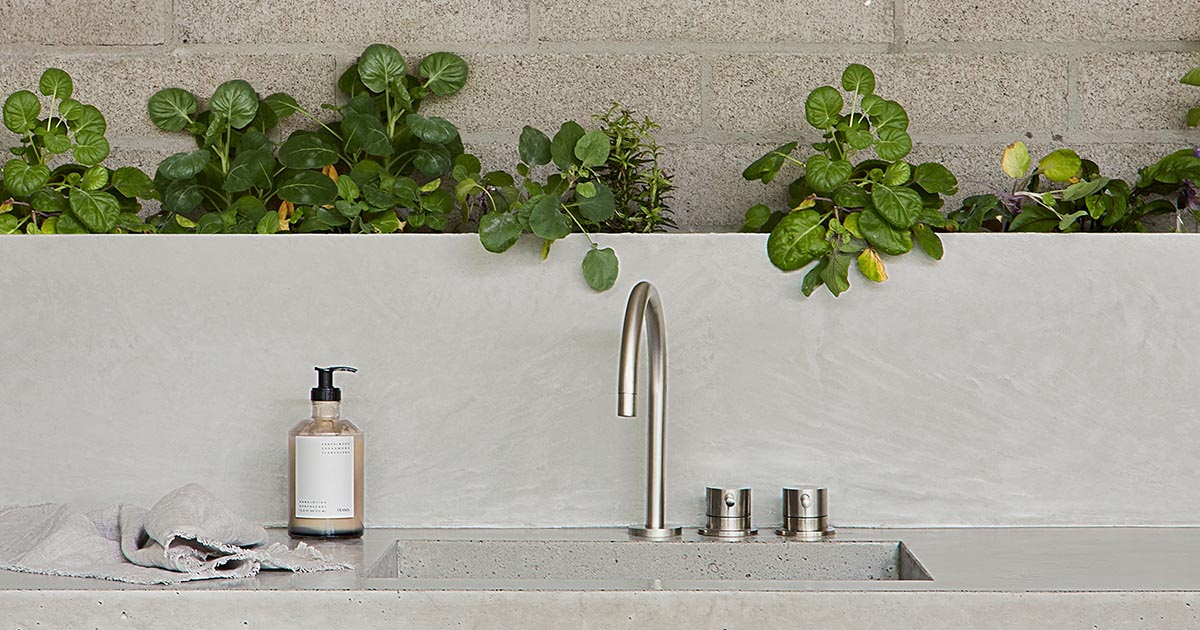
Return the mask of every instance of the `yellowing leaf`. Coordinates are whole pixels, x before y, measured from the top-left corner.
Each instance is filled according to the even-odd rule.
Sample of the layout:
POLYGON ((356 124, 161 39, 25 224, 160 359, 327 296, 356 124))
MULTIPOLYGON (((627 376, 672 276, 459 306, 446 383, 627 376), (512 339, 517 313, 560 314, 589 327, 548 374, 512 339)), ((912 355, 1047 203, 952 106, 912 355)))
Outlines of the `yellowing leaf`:
POLYGON ((328 177, 336 184, 339 178, 339 175, 334 165, 330 164, 322 169, 322 173, 328 177))
POLYGON ((1031 161, 1031 157, 1025 144, 1019 141, 1008 146, 1003 153, 1001 166, 1006 175, 1014 179, 1019 179, 1025 176, 1028 171, 1031 161))
POLYGON ((277 211, 278 219, 278 227, 279 231, 290 231, 290 224, 289 219, 295 214, 295 207, 293 203, 288 201, 282 201, 277 211))
POLYGON ((4 214, 9 212, 13 209, 13 205, 11 201, 0 204, 0 214, 4 214))
POLYGON ((885 267, 878 253, 872 248, 867 248, 858 256, 857 261, 858 267, 863 276, 875 282, 880 283, 886 281, 888 278, 885 267))
POLYGON ((816 195, 812 194, 806 198, 798 205, 794 208, 792 208, 791 212, 796 212, 814 207, 816 203, 816 195))

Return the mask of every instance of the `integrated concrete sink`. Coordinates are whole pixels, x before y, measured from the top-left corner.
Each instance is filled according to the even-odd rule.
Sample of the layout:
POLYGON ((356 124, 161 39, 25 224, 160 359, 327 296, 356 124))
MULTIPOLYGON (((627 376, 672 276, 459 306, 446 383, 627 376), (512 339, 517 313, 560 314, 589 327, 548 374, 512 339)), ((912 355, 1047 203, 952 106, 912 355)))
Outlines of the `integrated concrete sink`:
POLYGON ((741 542, 685 540, 667 542, 570 540, 398 540, 375 566, 368 577, 426 581, 454 581, 487 582, 544 580, 567 581, 805 581, 928 580, 933 579, 901 542, 784 542, 773 536, 741 542))

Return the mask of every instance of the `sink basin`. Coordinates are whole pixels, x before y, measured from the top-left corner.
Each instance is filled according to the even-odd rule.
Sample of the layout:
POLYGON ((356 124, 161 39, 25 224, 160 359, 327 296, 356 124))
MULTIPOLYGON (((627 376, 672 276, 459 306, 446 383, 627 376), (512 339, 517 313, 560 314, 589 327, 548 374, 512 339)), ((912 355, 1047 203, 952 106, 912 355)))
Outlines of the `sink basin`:
POLYGON ((370 572, 369 577, 415 580, 516 581, 541 580, 579 581, 600 580, 741 581, 793 581, 928 580, 932 579, 902 542, 785 542, 774 537, 738 542, 688 540, 653 542, 614 540, 398 540, 370 572))

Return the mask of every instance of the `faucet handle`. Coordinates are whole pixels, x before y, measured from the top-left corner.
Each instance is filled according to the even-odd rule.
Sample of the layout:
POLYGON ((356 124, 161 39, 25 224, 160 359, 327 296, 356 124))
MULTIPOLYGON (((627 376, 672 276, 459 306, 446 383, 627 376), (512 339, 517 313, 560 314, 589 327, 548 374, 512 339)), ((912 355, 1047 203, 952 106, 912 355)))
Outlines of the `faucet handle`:
POLYGON ((828 525, 828 493, 826 488, 809 485, 783 488, 783 526, 776 531, 779 535, 807 541, 823 540, 832 537, 835 533, 834 529, 828 525))
POLYGON ((725 538, 741 538, 756 533, 751 523, 751 489, 747 487, 729 488, 711 486, 706 488, 706 506, 707 526, 698 530, 701 535, 725 538))

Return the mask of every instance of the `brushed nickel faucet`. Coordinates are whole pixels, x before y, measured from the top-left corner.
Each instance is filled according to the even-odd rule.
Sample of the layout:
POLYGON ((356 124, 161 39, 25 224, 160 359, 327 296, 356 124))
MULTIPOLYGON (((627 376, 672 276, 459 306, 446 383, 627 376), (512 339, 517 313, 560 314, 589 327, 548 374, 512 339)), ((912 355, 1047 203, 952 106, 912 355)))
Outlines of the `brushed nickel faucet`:
POLYGON ((632 536, 654 540, 669 539, 681 535, 681 527, 666 525, 664 521, 665 434, 667 362, 665 321, 661 299, 655 287, 648 282, 642 281, 633 287, 627 303, 624 319, 620 351, 618 405, 617 415, 621 417, 635 417, 637 412, 637 383, 638 359, 643 323, 646 322, 646 334, 649 351, 649 404, 646 521, 644 525, 629 526, 628 531, 632 536))

